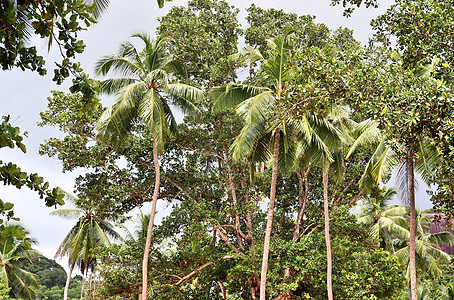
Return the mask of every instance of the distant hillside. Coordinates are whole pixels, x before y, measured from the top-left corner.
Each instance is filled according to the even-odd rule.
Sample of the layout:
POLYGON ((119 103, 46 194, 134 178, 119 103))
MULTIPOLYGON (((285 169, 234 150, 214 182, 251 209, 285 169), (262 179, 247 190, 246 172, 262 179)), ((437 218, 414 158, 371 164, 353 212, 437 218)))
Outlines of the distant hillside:
MULTIPOLYGON (((25 265, 23 269, 37 275, 41 284, 41 288, 37 293, 37 299, 58 300, 63 299, 63 292, 66 281, 67 274, 63 267, 55 261, 43 256, 37 256, 32 259, 32 264, 25 265)), ((79 275, 73 277, 70 283, 68 294, 68 300, 80 300, 80 295, 82 283, 82 277, 79 275)))

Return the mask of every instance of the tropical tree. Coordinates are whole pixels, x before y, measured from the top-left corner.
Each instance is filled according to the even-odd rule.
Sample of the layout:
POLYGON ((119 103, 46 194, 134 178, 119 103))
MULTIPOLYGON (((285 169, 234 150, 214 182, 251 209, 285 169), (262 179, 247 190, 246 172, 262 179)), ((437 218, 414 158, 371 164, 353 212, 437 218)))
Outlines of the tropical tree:
MULTIPOLYGON (((429 232, 430 219, 426 216, 419 209, 415 209, 415 224, 416 234, 415 238, 416 260, 417 275, 427 274, 431 279, 435 279, 441 275, 442 271, 439 265, 440 262, 450 262, 451 258, 448 254, 437 248, 436 246, 442 244, 451 245, 452 241, 451 233, 446 231, 442 232, 432 233, 429 232)), ((405 227, 405 235, 394 240, 393 243, 394 247, 398 249, 395 254, 400 264, 405 270, 407 281, 410 277, 409 253, 410 251, 409 243, 410 239, 410 230, 408 222, 405 227)))
POLYGON ((401 236, 401 231, 406 229, 402 227, 406 223, 405 216, 407 212, 406 208, 397 204, 389 204, 389 202, 393 196, 397 194, 397 190, 384 187, 380 187, 377 195, 363 200, 361 207, 361 212, 357 222, 360 224, 369 227, 371 236, 373 237, 382 248, 389 250, 393 252, 391 238, 392 235, 401 236))
POLYGON ((184 65, 166 51, 165 44, 168 39, 162 36, 152 41, 147 34, 135 34, 131 37, 139 38, 146 46, 142 51, 138 51, 130 41, 122 42, 118 55, 105 56, 98 61, 95 68, 96 74, 105 76, 109 73, 118 73, 123 77, 107 79, 101 82, 102 92, 118 96, 115 102, 105 110, 98 121, 97 126, 99 133, 103 140, 118 146, 127 137, 136 121, 140 120, 144 122, 153 135, 153 159, 156 176, 151 210, 143 261, 142 299, 146 299, 147 287, 148 258, 160 184, 160 171, 159 156, 164 150, 164 143, 172 133, 176 133, 177 125, 168 102, 178 106, 184 112, 195 118, 200 118, 200 112, 195 105, 187 100, 199 101, 203 98, 203 94, 199 89, 180 83, 170 83, 171 79, 185 78, 187 74, 184 65))
POLYGON ((386 79, 388 87, 381 86, 386 104, 381 101, 376 101, 378 111, 385 111, 390 107, 392 111, 379 116, 385 125, 388 136, 398 140, 405 150, 399 155, 401 159, 406 161, 404 168, 407 175, 406 185, 407 197, 410 208, 410 226, 411 230, 410 253, 412 300, 417 299, 417 295, 415 233, 415 215, 414 171, 418 157, 417 153, 428 138, 430 144, 435 144, 443 153, 440 157, 445 157, 443 164, 450 171, 438 174, 442 168, 432 172, 431 182, 441 183, 441 194, 452 194, 451 176, 452 172, 451 158, 448 149, 452 143, 451 136, 452 128, 450 122, 444 122, 452 117, 454 106, 452 102, 452 71, 450 67, 453 58, 452 53, 447 46, 452 39, 454 32, 451 25, 454 20, 452 5, 449 1, 418 1, 398 0, 389 8, 387 12, 372 22, 372 26, 376 31, 375 40, 390 48, 393 44, 400 52, 394 54, 397 59, 391 64, 387 64, 386 79), (391 84, 390 76, 394 77, 397 73, 401 73, 398 85, 391 84))
POLYGON ((290 32, 270 40, 270 56, 266 60, 259 51, 251 48, 245 48, 238 56, 245 55, 249 62, 262 61, 263 73, 258 83, 262 86, 256 86, 237 84, 229 84, 222 87, 214 88, 209 96, 214 99, 213 111, 217 112, 235 107, 237 108, 237 113, 244 118, 245 125, 231 146, 234 159, 240 159, 252 154, 256 161, 260 160, 265 161, 269 158, 269 152, 272 156, 272 176, 269 200, 269 207, 264 242, 260 287, 260 300, 264 300, 266 293, 266 278, 270 245, 275 199, 281 137, 287 144, 286 123, 279 112, 279 102, 285 93, 285 84, 292 79, 292 68, 287 65, 291 41, 290 32))
POLYGON ((36 244, 36 241, 27 237, 28 231, 20 225, 16 224, 9 224, 5 223, 0 226, 0 282, 3 283, 5 288, 9 290, 9 294, 11 297, 23 299, 36 299, 36 295, 35 291, 39 288, 39 282, 37 276, 23 269, 23 266, 31 263, 31 258, 39 254, 37 251, 30 248, 31 244, 36 244))
MULTIPOLYGON (((89 270, 93 270, 96 265, 96 255, 94 250, 98 247, 103 246, 109 246, 110 242, 109 237, 116 239, 121 239, 121 237, 114 229, 113 225, 106 220, 101 218, 97 215, 95 206, 80 208, 70 208, 58 209, 49 214, 68 219, 77 219, 77 221, 62 241, 54 257, 56 258, 68 256, 69 271, 66 282, 64 292, 64 299, 66 300, 68 296, 68 290, 72 272, 77 265, 83 275, 89 270)), ((64 191, 67 200, 74 203, 76 198, 64 191)))

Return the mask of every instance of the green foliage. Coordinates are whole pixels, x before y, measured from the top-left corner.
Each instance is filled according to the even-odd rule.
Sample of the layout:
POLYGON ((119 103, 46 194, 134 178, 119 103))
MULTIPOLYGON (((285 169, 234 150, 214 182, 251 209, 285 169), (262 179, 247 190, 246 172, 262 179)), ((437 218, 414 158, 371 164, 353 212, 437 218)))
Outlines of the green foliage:
POLYGON ((326 25, 314 23, 314 17, 309 15, 299 16, 293 13, 287 13, 282 10, 272 9, 263 9, 253 4, 247 9, 248 13, 247 19, 249 26, 245 31, 245 39, 247 44, 257 49, 264 54, 267 49, 267 40, 282 34, 291 29, 295 31, 296 41, 293 45, 295 49, 301 50, 313 46, 320 47, 326 44, 327 39, 330 35, 330 31, 326 25))
MULTIPOLYGON (((64 286, 58 285, 49 287, 45 286, 41 286, 41 288, 37 291, 37 295, 38 299, 49 300, 59 300, 63 299, 64 286)), ((68 293, 68 300, 76 300, 80 299, 82 284, 82 279, 80 275, 73 277, 70 283, 68 293)), ((66 280, 65 278, 62 279, 66 280)))
MULTIPOLYGON (((130 79, 116 78, 105 80, 101 86, 108 94, 120 90, 119 101, 105 113, 115 114, 117 108, 125 109, 127 118, 119 118, 110 134, 115 139, 118 133, 129 132, 123 137, 121 150, 95 136, 94 123, 103 110, 97 103, 88 114, 81 96, 57 93, 50 99, 48 110, 42 114, 43 124, 59 127, 65 134, 65 138, 48 140, 41 151, 62 161, 64 170, 88 168, 89 172, 77 179, 78 203, 83 208, 94 204, 102 217, 126 212, 151 200, 155 171, 151 161, 153 134, 147 114, 140 114, 159 100, 171 100, 169 91, 185 95, 181 88, 168 89, 170 80, 185 80, 185 71, 166 76, 165 71, 183 71, 181 63, 176 62, 161 70, 145 70, 136 66, 151 66, 147 50, 163 50, 155 56, 162 62, 178 57, 186 64, 190 82, 204 89, 235 80, 235 69, 239 62, 249 63, 251 72, 246 84, 234 83, 210 91, 215 101, 224 98, 213 111, 204 111, 199 120, 186 119, 178 127, 179 133, 161 144, 166 150, 159 159, 162 171, 160 199, 172 205, 172 210, 153 231, 151 258, 148 263, 150 296, 154 299, 223 299, 222 290, 228 299, 248 299, 259 294, 259 271, 266 221, 264 210, 271 180, 269 155, 271 135, 278 127, 282 132, 280 143, 280 171, 277 175, 275 220, 271 233, 270 271, 267 292, 270 298, 286 294, 296 299, 326 299, 326 254, 321 218, 323 191, 320 177, 322 162, 329 162, 335 180, 329 183, 334 267, 333 272, 334 293, 338 299, 397 299, 404 287, 405 280, 395 258, 379 248, 377 240, 348 213, 348 206, 361 197, 365 199, 380 197, 375 178, 386 179, 386 171, 373 176, 378 164, 390 166, 389 145, 400 155, 401 143, 423 134, 430 148, 443 139, 438 151, 451 151, 451 86, 440 79, 440 61, 433 60, 433 66, 409 68, 399 56, 381 48, 364 49, 353 39, 351 31, 343 29, 330 32, 324 24, 315 24, 312 17, 301 17, 278 10, 250 7, 246 32, 247 47, 239 54, 226 58, 235 52, 238 36, 237 10, 222 1, 190 1, 187 7, 172 8, 167 16, 163 17, 158 32, 171 37, 160 47, 142 35, 136 35, 149 46, 143 51, 136 50, 130 42, 122 43, 123 52, 104 58, 98 65, 99 73, 115 71, 126 72, 130 79), (237 154, 246 159, 235 161, 229 150, 234 139, 241 133, 250 144, 237 154), (329 135, 348 131, 348 135, 330 141, 329 135), (230 112, 219 112, 233 106, 242 114, 235 116, 230 112), (271 51, 266 51, 266 39, 284 34, 270 43, 271 51), (149 98, 139 105, 137 95, 144 96, 143 90, 149 98), (390 142, 386 143, 379 127, 387 132, 390 142), (359 182, 360 174, 368 173, 369 178, 359 182), (344 141, 354 145, 351 149, 342 146, 344 141), (324 147, 325 152, 315 151, 315 145, 324 147), (247 156, 255 146, 256 157, 247 156), (293 143, 296 138, 303 140, 297 146, 293 143), (162 98, 155 97, 154 91, 162 93, 162 98), (241 131, 245 123, 250 131, 241 131)), ((103 247, 97 251, 101 284, 97 298, 133 299, 140 290, 143 238, 103 247)), ((372 205, 375 211, 383 208, 378 202, 372 205)), ((362 1, 345 1, 356 5, 362 1)))
MULTIPOLYGON (((436 247, 439 244, 452 245, 452 234, 446 231, 433 233, 429 233, 429 227, 431 222, 425 214, 419 210, 416 210, 416 221, 415 225, 416 231, 416 260, 417 276, 427 275, 432 281, 438 278, 443 274, 439 264, 451 262, 451 258, 448 254, 436 247)), ((409 225, 405 224, 406 234, 392 241, 395 249, 397 250, 395 254, 408 279, 410 274, 409 265, 409 249, 408 242, 410 238, 410 232, 409 225)))
MULTIPOLYGON (((15 164, 10 162, 6 163, 0 160, 0 179, 4 185, 12 185, 19 189, 25 186, 38 193, 40 198, 45 200, 45 205, 49 207, 64 204, 63 195, 59 194, 56 188, 49 190, 49 182, 44 182, 44 179, 36 174, 28 174, 15 164)), ((26 153, 26 147, 22 142, 23 138, 20 133, 20 129, 11 125, 9 122, 9 116, 3 116, 0 126, 0 148, 5 147, 13 148, 16 146, 21 149, 22 152, 26 153)), ((14 204, 10 202, 5 202, 0 199, 0 214, 6 217, 8 220, 12 218, 18 221, 18 218, 14 217, 14 204)), ((4 220, 0 220, 1 223, 4 220)))
POLYGON ((40 284, 42 285, 41 289, 51 289, 58 286, 61 287, 65 285, 66 279, 66 272, 61 265, 60 265, 53 260, 51 260, 41 255, 37 255, 31 259, 31 264, 25 265, 24 269, 38 276, 40 284))
POLYGON ((145 33, 138 33, 131 36, 139 39, 144 46, 144 50, 139 50, 129 41, 123 42, 117 55, 109 55, 102 58, 97 62, 96 69, 97 75, 117 74, 122 77, 103 80, 101 84, 102 91, 107 94, 116 94, 117 100, 105 110, 98 120, 97 129, 101 138, 117 147, 122 145, 137 119, 142 120, 153 134, 158 153, 162 153, 164 149, 164 144, 171 134, 176 134, 176 122, 169 104, 177 105, 186 114, 196 119, 200 117, 200 110, 192 103, 200 101, 204 98, 201 90, 185 84, 171 82, 172 75, 185 77, 187 73, 184 66, 169 53, 164 47, 169 38, 161 36, 153 40, 145 33))
POLYGON ((378 0, 331 0, 331 5, 338 5, 342 2, 342 6, 345 8, 344 12, 344 16, 350 17, 353 12, 354 12, 355 8, 355 6, 359 8, 362 4, 363 5, 367 8, 371 7, 376 8, 380 5, 378 0))
POLYGON ((61 84, 63 79, 69 76, 69 72, 77 69, 77 64, 72 64, 69 60, 75 57, 76 53, 82 53, 85 46, 83 41, 77 39, 77 33, 89 27, 92 23, 96 22, 92 15, 93 7, 85 4, 82 0, 60 1, 55 1, 54 2, 25 0, 17 1, 17 7, 14 1, 5 0, 0 2, 0 8, 2 12, 2 17, 0 25, 0 38, 2 42, 2 46, 0 49, 0 62, 4 70, 19 66, 22 70, 29 69, 37 72, 41 75, 46 74, 43 57, 38 55, 35 47, 27 46, 27 40, 32 38, 32 34, 36 35, 43 39, 48 39, 49 48, 54 41, 56 43, 63 57, 63 61, 59 64, 55 72, 54 80, 61 84))
POLYGON ((0 281, 4 286, 3 292, 9 291, 9 296, 22 299, 36 299, 36 291, 39 287, 38 277, 24 269, 24 266, 31 263, 31 259, 39 253, 31 248, 31 244, 36 242, 28 237, 29 232, 25 228, 20 225, 16 225, 4 223, 0 225, 0 281))
POLYGON ((187 7, 172 7, 168 14, 159 19, 160 24, 156 31, 161 35, 169 36, 172 38, 168 47, 172 54, 173 54, 185 63, 192 84, 208 89, 211 87, 219 85, 236 78, 235 70, 236 66, 235 62, 228 58, 237 51, 238 37, 240 31, 237 17, 239 10, 229 5, 226 1, 212 0, 194 0, 188 2, 187 7))
MULTIPOLYGON (((341 299, 395 299, 401 292, 405 285, 405 280, 401 273, 396 259, 391 257, 387 251, 377 249, 372 240, 369 239, 367 231, 356 225, 356 218, 352 216, 344 208, 332 214, 330 230, 333 256, 333 293, 341 299)), ((274 243, 276 250, 274 254, 276 262, 291 269, 288 282, 283 282, 277 266, 273 266, 270 280, 274 290, 291 290, 293 295, 306 299, 305 297, 312 299, 326 299, 326 251, 322 229, 316 232, 294 244, 277 240, 274 243)))
MULTIPOLYGON (((83 275, 88 270, 94 270, 96 263, 96 254, 95 249, 101 246, 110 245, 109 237, 119 240, 121 239, 120 235, 114 230, 114 226, 105 219, 98 218, 96 211, 96 205, 85 209, 81 208, 73 209, 59 209, 50 213, 63 218, 72 219, 77 219, 77 221, 63 240, 57 250, 56 257, 68 257, 68 263, 72 271, 75 265, 78 266, 83 275)), ((75 197, 65 193, 67 199, 70 200, 75 197)), ((109 219, 115 219, 114 216, 109 219)), ((73 203, 76 201, 69 201, 73 203)))

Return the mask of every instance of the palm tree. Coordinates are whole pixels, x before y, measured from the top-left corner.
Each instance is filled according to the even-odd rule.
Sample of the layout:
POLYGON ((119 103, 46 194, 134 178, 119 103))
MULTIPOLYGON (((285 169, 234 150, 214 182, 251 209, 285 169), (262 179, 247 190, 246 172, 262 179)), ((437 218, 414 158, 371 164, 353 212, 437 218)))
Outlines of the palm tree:
POLYGON ((264 242, 260 288, 260 300, 264 300, 266 293, 266 280, 275 198, 278 167, 288 168, 297 159, 298 153, 319 160, 323 157, 332 161, 326 141, 336 144, 339 140, 333 141, 327 137, 340 137, 339 132, 327 119, 319 118, 309 112, 295 120, 288 111, 284 113, 281 108, 283 100, 289 87, 287 86, 296 73, 293 66, 288 62, 292 41, 291 32, 288 32, 269 41, 270 49, 267 60, 258 50, 247 47, 235 57, 245 56, 248 62, 262 61, 261 68, 256 78, 257 85, 236 84, 232 83, 225 86, 214 88, 209 95, 214 100, 212 111, 217 112, 233 108, 243 118, 245 125, 231 146, 233 157, 238 160, 250 155, 253 162, 272 160, 272 176, 269 200, 270 200, 264 242))
MULTIPOLYGON (((108 237, 115 239, 121 239, 121 236, 115 231, 113 226, 108 221, 97 216, 94 207, 89 207, 86 209, 60 209, 52 211, 50 215, 58 216, 67 219, 77 219, 77 221, 62 241, 54 257, 56 258, 68 256, 69 271, 64 291, 64 300, 66 300, 68 295, 68 290, 72 272, 76 265, 84 275, 90 268, 92 271, 96 264, 96 256, 94 251, 97 247, 110 245, 110 241, 108 237)), ((63 191, 67 200, 74 203, 76 198, 63 191)))
MULTIPOLYGON (((425 285, 425 284, 421 283, 417 285, 417 299, 422 300, 430 300, 434 299, 430 289, 425 285)), ((409 292, 405 292, 401 297, 402 300, 411 300, 411 296, 409 292)))
POLYGON ((245 120, 245 125, 231 146, 234 159, 241 159, 251 154, 254 161, 265 161, 269 159, 271 152, 272 170, 272 176, 269 201, 270 200, 265 234, 260 286, 260 300, 264 300, 266 293, 266 276, 268 268, 268 262, 276 189, 280 142, 287 139, 285 120, 280 120, 281 116, 278 110, 279 101, 285 92, 285 83, 292 78, 292 69, 287 64, 291 40, 289 32, 270 40, 271 50, 266 60, 259 51, 246 47, 237 57, 245 55, 250 62, 262 60, 262 67, 257 86, 238 84, 231 84, 213 89, 210 94, 210 98, 214 99, 212 111, 217 112, 237 107, 237 113, 245 120))
MULTIPOLYGON (((441 262, 450 262, 451 258, 448 254, 435 247, 441 244, 451 245, 452 241, 452 235, 448 232, 429 233, 428 229, 431 222, 429 218, 422 213, 419 209, 415 209, 415 232, 416 268, 419 272, 428 274, 431 279, 435 279, 441 275, 442 271, 438 263, 441 262)), ((410 267, 409 263, 410 255, 410 240, 411 232, 407 221, 405 228, 405 236, 400 237, 397 239, 393 240, 394 247, 398 249, 395 254, 400 264, 405 268, 407 279, 410 279, 410 267)))
MULTIPOLYGON (((401 199, 405 204, 409 206, 410 215, 409 230, 409 273, 411 294, 411 299, 417 299, 417 242, 417 214, 415 202, 415 187, 416 183, 415 174, 418 173, 425 182, 430 182, 434 173, 434 169, 440 164, 440 154, 437 148, 433 144, 429 144, 423 139, 416 137, 413 144, 418 151, 413 151, 401 146, 400 152, 404 153, 404 159, 401 160, 397 175, 398 192, 401 199)), ((395 158, 393 163, 398 162, 395 158)))
POLYGON ((30 248, 30 244, 36 244, 36 241, 27 238, 24 240, 15 239, 18 233, 24 237, 28 235, 28 231, 24 229, 21 225, 15 224, 3 224, 2 226, 0 244, 0 281, 4 283, 5 287, 10 289, 10 296, 11 296, 17 299, 36 299, 35 289, 39 289, 39 282, 36 275, 22 269, 22 265, 32 263, 31 258, 39 254, 37 251, 30 248))
POLYGON ((400 167, 398 168, 397 179, 398 185, 397 190, 402 201, 409 206, 410 215, 409 258, 409 265, 411 296, 412 300, 417 299, 416 252, 416 217, 415 194, 415 173, 419 173, 425 182, 430 182, 437 165, 440 165, 440 154, 436 146, 418 138, 412 142, 418 151, 410 151, 403 146, 399 144, 395 150, 387 143, 386 137, 382 137, 366 169, 370 175, 363 176, 363 186, 366 182, 371 185, 380 183, 384 177, 388 174, 400 163, 400 167), (399 160, 397 152, 404 153, 404 158, 399 160))
POLYGON ((404 217, 408 211, 403 206, 396 204, 388 204, 392 197, 397 194, 397 190, 384 187, 380 187, 376 195, 364 201, 361 207, 361 212, 360 216, 357 220, 359 224, 366 226, 370 229, 371 237, 383 248, 393 252, 391 237, 392 235, 399 236, 405 235, 405 227, 406 221, 404 217))
POLYGON ((450 300, 454 300, 454 283, 450 282, 448 284, 441 289, 440 293, 446 298, 443 299, 450 300))
POLYGON ((189 101, 200 101, 203 97, 202 90, 180 83, 170 83, 170 79, 185 78, 187 74, 184 65, 166 51, 165 44, 168 39, 162 36, 152 41, 146 34, 134 34, 145 46, 142 51, 137 50, 131 42, 127 41, 122 43, 118 54, 105 56, 97 62, 95 70, 97 74, 105 76, 109 73, 118 73, 121 77, 104 80, 101 84, 102 91, 107 94, 115 94, 117 98, 114 103, 105 110, 98 121, 97 128, 103 140, 118 145, 124 141, 132 130, 132 126, 137 119, 144 122, 153 135, 153 159, 156 176, 152 202, 152 208, 149 221, 142 270, 143 274, 142 293, 142 299, 146 299, 147 289, 148 258, 160 184, 160 172, 159 155, 164 151, 164 144, 169 135, 176 132, 177 124, 167 101, 170 100, 172 104, 179 106, 182 111, 197 119, 200 118, 200 112, 195 105, 189 101))

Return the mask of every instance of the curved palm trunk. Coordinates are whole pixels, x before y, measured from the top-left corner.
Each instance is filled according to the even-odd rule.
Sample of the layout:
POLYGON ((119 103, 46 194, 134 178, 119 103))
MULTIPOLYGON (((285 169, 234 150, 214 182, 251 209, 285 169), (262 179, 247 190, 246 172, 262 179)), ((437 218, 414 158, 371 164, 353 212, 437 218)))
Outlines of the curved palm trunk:
POLYGON ((328 175, 329 167, 327 167, 323 174, 323 186, 324 208, 324 212, 325 226, 324 230, 327 253, 327 291, 329 300, 333 300, 332 281, 332 256, 331 249, 329 221, 329 211, 328 188, 328 175))
POLYGON ((272 177, 270 193, 270 200, 268 216, 265 234, 263 255, 260 286, 260 300, 265 300, 266 290, 266 278, 268 266, 268 262, 271 233, 272 228, 273 214, 275 199, 277 179, 278 160, 279 154, 279 150, 280 130, 277 128, 274 138, 273 156, 272 177))
POLYGON ((408 183, 409 189, 410 215, 410 243, 409 247, 410 251, 410 259, 409 263, 410 267, 410 290, 411 300, 417 300, 417 289, 416 266, 416 254, 415 247, 416 231, 415 227, 416 223, 415 202, 414 172, 414 168, 413 155, 409 154, 408 163, 409 185, 408 183))
POLYGON ((75 266, 75 264, 72 264, 70 267, 66 282, 64 290, 64 300, 67 300, 68 298, 68 293, 69 285, 71 277, 72 272, 75 266))
POLYGON ((149 254, 151 243, 151 239, 155 216, 159 190, 160 186, 160 166, 158 158, 158 154, 156 138, 154 136, 153 141, 153 157, 156 176, 155 174, 155 186, 153 194, 152 204, 152 208, 151 212, 148 226, 147 231, 146 243, 144 251, 143 261, 142 266, 142 279, 143 277, 142 287, 141 300, 147 300, 147 289, 148 281, 147 277, 148 271, 148 262, 149 254))

